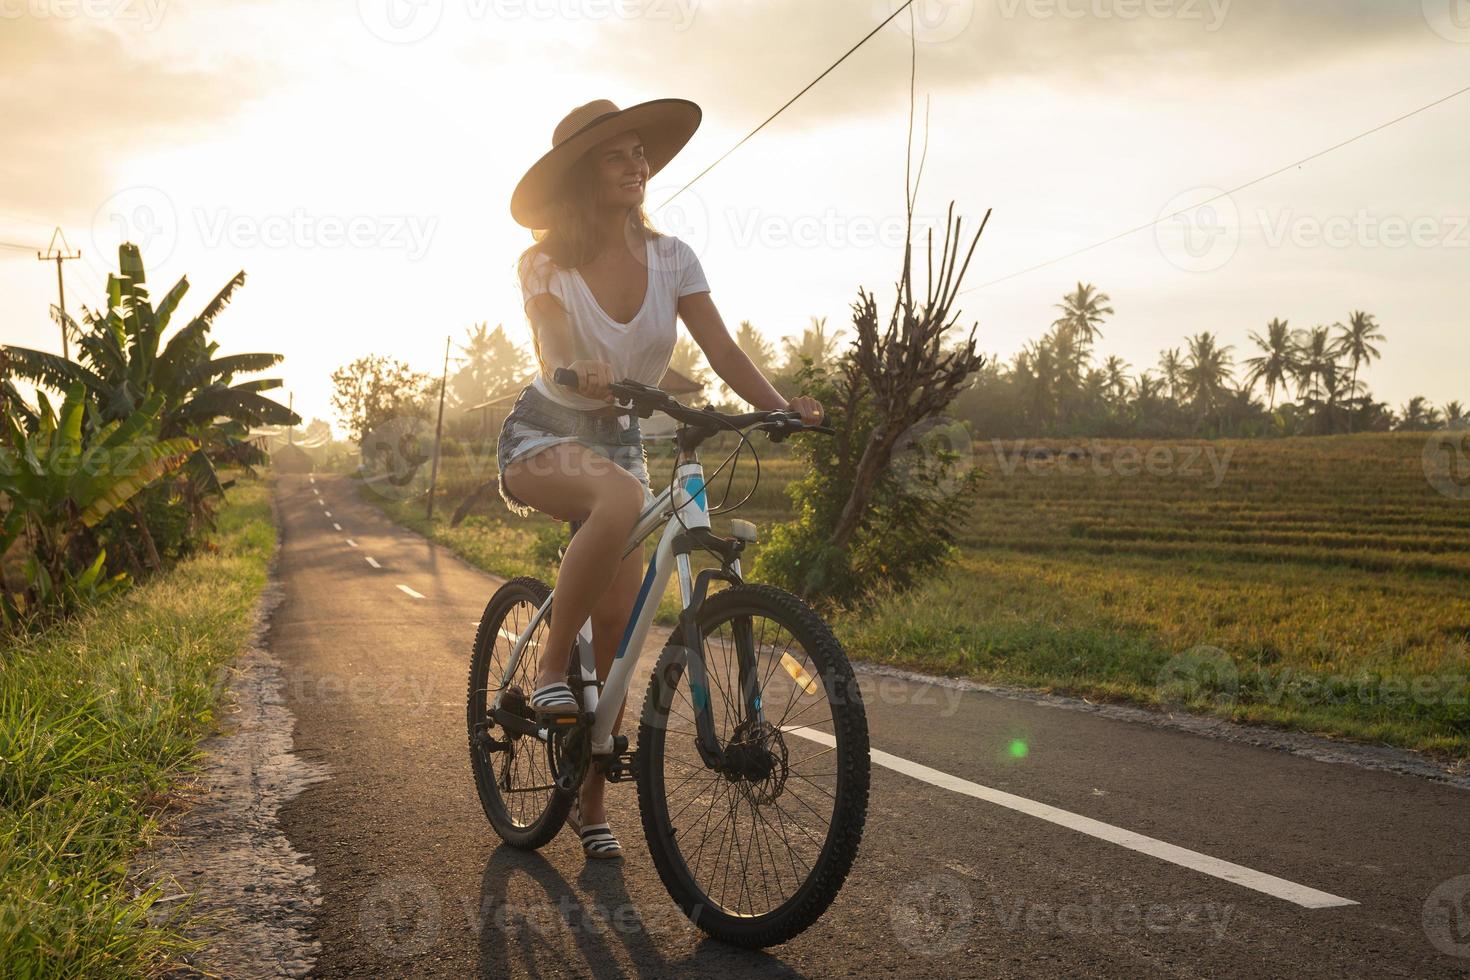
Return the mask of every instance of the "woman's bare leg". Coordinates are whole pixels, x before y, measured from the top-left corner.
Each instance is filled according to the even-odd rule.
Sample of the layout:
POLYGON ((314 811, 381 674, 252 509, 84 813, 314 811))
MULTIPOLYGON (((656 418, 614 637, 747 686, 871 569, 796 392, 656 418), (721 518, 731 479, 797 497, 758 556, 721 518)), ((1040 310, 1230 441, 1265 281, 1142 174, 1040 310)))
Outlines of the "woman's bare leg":
POLYGON ((622 568, 619 557, 644 503, 644 488, 637 479, 609 459, 578 443, 563 443, 509 465, 501 475, 511 493, 525 503, 559 520, 582 522, 565 553, 556 582, 553 612, 536 687, 565 679, 573 641, 622 568))
MULTIPOLYGON (((623 560, 610 586, 591 613, 596 669, 599 680, 606 680, 633 609, 642 578, 642 557, 641 549, 623 560)), ((581 792, 581 811, 584 824, 595 824, 607 821, 604 799, 606 783, 605 773, 594 770, 585 778, 581 792)), ((620 729, 624 706, 620 706, 612 731, 615 735, 620 729)), ((628 656, 636 657, 639 651, 629 651, 628 656)))

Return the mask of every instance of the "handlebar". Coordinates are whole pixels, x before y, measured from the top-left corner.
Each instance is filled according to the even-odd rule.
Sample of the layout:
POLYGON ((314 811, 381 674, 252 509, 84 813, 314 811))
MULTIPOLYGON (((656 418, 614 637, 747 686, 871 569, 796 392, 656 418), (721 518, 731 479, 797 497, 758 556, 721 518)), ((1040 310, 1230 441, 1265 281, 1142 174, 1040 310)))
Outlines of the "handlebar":
MULTIPOLYGON (((718 412, 711 408, 694 409, 680 403, 671 395, 660 389, 627 379, 609 384, 609 391, 617 401, 631 405, 633 413, 647 419, 656 409, 687 425, 716 431, 732 428, 756 428, 766 431, 773 442, 780 442, 789 434, 799 432, 815 432, 831 435, 836 431, 828 425, 807 425, 802 421, 800 413, 786 410, 754 412, 735 415, 718 412)), ((577 372, 567 368, 556 368, 553 373, 553 382, 576 391, 581 383, 577 372)))

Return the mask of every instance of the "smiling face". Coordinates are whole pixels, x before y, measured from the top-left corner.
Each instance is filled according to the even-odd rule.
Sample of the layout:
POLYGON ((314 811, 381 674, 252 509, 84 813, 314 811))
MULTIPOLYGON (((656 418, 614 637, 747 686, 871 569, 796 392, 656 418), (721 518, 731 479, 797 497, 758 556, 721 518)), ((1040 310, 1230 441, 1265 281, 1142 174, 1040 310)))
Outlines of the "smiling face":
POLYGON ((643 142, 635 130, 611 138, 598 145, 591 153, 595 167, 594 171, 599 201, 606 207, 633 208, 643 204, 650 168, 644 156, 643 142))

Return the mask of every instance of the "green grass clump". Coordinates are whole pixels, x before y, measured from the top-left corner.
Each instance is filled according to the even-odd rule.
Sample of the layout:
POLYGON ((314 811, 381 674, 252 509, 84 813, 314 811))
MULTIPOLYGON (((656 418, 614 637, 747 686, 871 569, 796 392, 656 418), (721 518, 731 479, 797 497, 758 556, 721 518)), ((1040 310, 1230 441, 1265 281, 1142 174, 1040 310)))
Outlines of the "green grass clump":
POLYGON ((174 784, 197 767, 199 741, 215 728, 214 710, 222 688, 222 669, 250 639, 253 607, 264 586, 275 541, 267 487, 242 479, 230 491, 209 545, 171 570, 48 631, 9 643, 0 660, 0 963, 5 977, 123 976, 152 973, 187 946, 174 922, 149 923, 148 912, 162 892, 128 878, 128 859, 154 836, 174 784))

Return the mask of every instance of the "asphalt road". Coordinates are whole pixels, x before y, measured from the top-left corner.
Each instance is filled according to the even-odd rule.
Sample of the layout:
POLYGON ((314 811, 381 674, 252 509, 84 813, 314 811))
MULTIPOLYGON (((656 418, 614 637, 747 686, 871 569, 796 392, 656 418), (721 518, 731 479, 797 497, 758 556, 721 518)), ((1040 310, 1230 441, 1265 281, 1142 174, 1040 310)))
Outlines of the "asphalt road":
MULTIPOLYGON (((683 919, 659 881, 644 847, 633 786, 611 787, 610 820, 625 846, 622 862, 587 862, 567 831, 537 854, 503 846, 480 811, 468 763, 464 726, 465 685, 475 623, 499 581, 390 523, 342 477, 281 477, 277 494, 283 544, 278 569, 284 591, 266 642, 285 667, 285 701, 296 717, 295 752, 332 772, 281 811, 287 838, 314 864, 322 897, 315 930, 323 948, 315 971, 323 977, 640 975, 868 976, 895 973, 946 976, 1459 976, 1470 974, 1470 794, 1458 787, 1019 700, 869 674, 861 675, 875 761, 867 827, 856 866, 838 900, 813 928, 780 948, 748 953, 705 939, 683 919)), ((646 672, 662 640, 654 635, 642 661, 646 672)))

